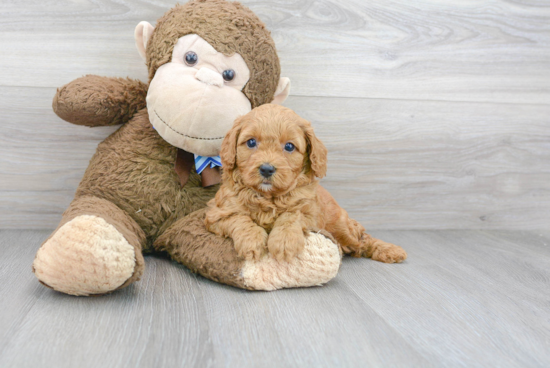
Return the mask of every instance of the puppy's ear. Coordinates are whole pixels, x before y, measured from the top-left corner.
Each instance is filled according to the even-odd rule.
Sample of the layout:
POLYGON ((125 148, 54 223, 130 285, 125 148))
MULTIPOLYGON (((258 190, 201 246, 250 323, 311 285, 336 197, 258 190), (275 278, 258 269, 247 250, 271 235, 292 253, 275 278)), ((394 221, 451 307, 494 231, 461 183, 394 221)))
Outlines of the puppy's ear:
POLYGON ((232 170, 235 165, 236 159, 237 141, 242 127, 243 117, 238 117, 233 126, 230 130, 225 136, 221 146, 220 152, 220 156, 222 163, 224 169, 232 170))
POLYGON ((321 178, 326 175, 327 167, 327 150, 323 143, 317 138, 311 125, 309 122, 304 120, 304 124, 302 126, 308 145, 309 160, 311 165, 311 169, 316 177, 321 178))

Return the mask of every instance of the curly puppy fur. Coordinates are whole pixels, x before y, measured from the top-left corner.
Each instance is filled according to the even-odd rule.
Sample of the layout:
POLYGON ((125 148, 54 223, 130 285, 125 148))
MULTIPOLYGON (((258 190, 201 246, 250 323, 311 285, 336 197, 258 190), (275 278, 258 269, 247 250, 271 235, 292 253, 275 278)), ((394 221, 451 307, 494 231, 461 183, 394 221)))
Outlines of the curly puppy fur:
MULTIPOLYGON (((203 209, 218 189, 218 185, 205 188, 201 186, 201 177, 193 171, 183 188, 174 167, 179 149, 164 141, 151 125, 146 106, 147 84, 135 80, 88 75, 59 88, 53 102, 53 108, 57 115, 71 123, 93 127, 120 124, 125 124, 99 145, 76 192, 74 201, 64 215, 61 225, 79 216, 95 216, 103 219, 121 233, 134 248, 136 260, 134 274, 120 288, 140 278, 144 267, 142 252, 155 251, 155 241, 163 234, 163 242, 159 242, 157 250, 166 249, 174 258, 211 279, 245 288, 235 277, 234 272, 243 263, 234 252, 223 252, 215 248, 220 243, 212 240, 215 236, 204 229, 203 220, 186 216, 193 212, 203 209), (180 234, 175 229, 187 224, 192 230, 180 234), (210 246, 195 252, 198 243, 210 246), (179 257, 179 253, 185 253, 187 257, 179 257)), ((272 101, 280 76, 280 66, 274 43, 261 20, 251 11, 238 3, 220 0, 193 0, 170 10, 159 20, 147 45, 147 64, 150 80, 154 77, 156 70, 171 59, 173 49, 179 38, 187 34, 197 34, 207 41, 219 51, 229 56, 239 53, 246 62, 251 74, 249 80, 243 91, 254 106, 272 101)))
POLYGON ((302 251, 305 244, 305 235, 312 229, 325 229, 338 241, 345 253, 358 257, 362 256, 389 263, 400 262, 406 258, 406 253, 401 247, 370 237, 358 222, 350 218, 327 191, 321 187, 316 179, 325 176, 327 165, 327 149, 315 135, 310 123, 289 109, 278 105, 268 104, 259 107, 237 120, 224 139, 220 154, 224 169, 221 188, 209 203, 205 223, 208 229, 219 236, 232 237, 237 254, 247 260, 258 260, 267 250, 278 260, 291 260, 302 251), (262 165, 271 166, 275 171, 270 175, 261 174, 262 165), (287 143, 293 144, 294 148, 288 149, 287 143), (254 140, 255 144, 250 144, 250 140, 254 140))

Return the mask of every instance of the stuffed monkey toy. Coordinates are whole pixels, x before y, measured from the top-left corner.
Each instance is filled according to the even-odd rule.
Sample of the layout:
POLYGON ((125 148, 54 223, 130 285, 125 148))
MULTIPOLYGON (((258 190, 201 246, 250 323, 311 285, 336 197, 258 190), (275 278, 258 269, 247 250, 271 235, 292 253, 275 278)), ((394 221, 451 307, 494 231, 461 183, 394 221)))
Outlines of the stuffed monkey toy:
POLYGON ((144 253, 168 252, 172 258, 209 279, 242 288, 261 290, 320 285, 335 277, 340 266, 342 251, 330 235, 321 231, 309 233, 304 251, 292 262, 280 262, 268 256, 257 262, 243 260, 238 257, 230 239, 221 238, 206 231, 204 224, 206 202, 212 198, 219 187, 220 175, 217 156, 223 139, 236 118, 265 103, 282 103, 289 93, 290 81, 280 77, 280 66, 274 43, 265 26, 252 11, 238 3, 221 0, 193 0, 183 5, 177 5, 158 20, 155 27, 143 21, 135 29, 136 45, 149 71, 149 84, 130 79, 84 76, 58 89, 53 101, 53 109, 58 116, 71 123, 90 127, 123 124, 120 128, 98 145, 70 206, 64 213, 58 227, 40 247, 33 263, 33 271, 41 283, 55 290, 72 295, 95 295, 108 293, 137 281, 144 272, 144 253))

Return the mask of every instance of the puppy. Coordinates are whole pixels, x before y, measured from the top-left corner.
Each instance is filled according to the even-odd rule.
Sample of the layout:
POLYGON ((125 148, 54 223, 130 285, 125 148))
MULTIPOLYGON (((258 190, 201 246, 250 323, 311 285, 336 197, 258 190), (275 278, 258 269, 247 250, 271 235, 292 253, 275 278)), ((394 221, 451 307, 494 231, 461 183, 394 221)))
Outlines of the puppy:
POLYGON ((246 115, 238 119, 223 141, 220 154, 223 167, 222 184, 214 199, 209 202, 205 222, 208 230, 221 236, 232 237, 237 254, 247 260, 258 260, 267 250, 278 260, 291 260, 301 252, 306 242, 305 236, 310 230, 324 229, 331 233, 346 254, 358 257, 364 256, 388 263, 401 262, 408 256, 401 247, 370 237, 358 222, 350 218, 327 191, 321 187, 316 179, 324 177, 327 169, 327 149, 315 135, 310 123, 289 109, 278 105, 268 104, 256 108, 246 115))

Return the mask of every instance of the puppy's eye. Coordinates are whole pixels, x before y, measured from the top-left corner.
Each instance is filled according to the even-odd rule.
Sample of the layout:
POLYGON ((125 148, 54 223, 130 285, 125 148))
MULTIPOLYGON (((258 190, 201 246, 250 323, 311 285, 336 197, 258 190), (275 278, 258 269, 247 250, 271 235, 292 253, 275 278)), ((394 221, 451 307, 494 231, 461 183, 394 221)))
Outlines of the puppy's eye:
POLYGON ((284 149, 284 150, 288 152, 292 152, 296 149, 295 148, 294 144, 293 144, 289 142, 285 144, 284 149))
POLYGON ((253 138, 251 139, 249 139, 246 143, 249 148, 253 148, 256 147, 257 143, 255 139, 253 138))
POLYGON ((234 79, 235 75, 235 74, 234 70, 230 69, 223 71, 222 75, 224 80, 226 81, 230 81, 234 79))
POLYGON ((190 51, 185 54, 184 59, 185 63, 189 66, 191 66, 195 65, 198 61, 198 56, 195 52, 191 51, 190 51))

